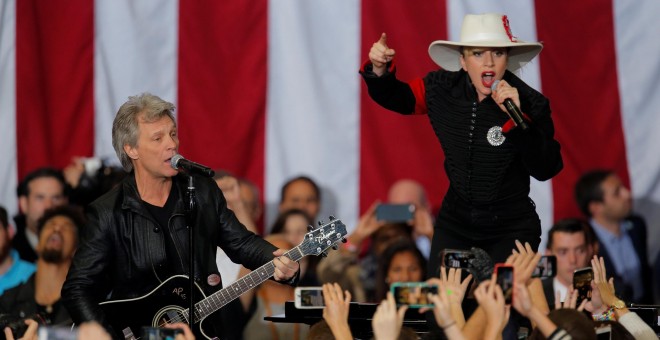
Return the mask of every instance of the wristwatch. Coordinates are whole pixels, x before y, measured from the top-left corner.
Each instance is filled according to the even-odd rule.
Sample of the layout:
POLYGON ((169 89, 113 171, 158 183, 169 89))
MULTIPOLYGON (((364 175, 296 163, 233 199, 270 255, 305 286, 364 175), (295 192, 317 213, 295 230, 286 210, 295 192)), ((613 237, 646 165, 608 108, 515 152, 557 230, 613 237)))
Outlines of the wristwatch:
POLYGON ((617 299, 617 300, 613 302, 611 306, 615 309, 619 310, 624 308, 626 307, 625 302, 620 299, 617 299))

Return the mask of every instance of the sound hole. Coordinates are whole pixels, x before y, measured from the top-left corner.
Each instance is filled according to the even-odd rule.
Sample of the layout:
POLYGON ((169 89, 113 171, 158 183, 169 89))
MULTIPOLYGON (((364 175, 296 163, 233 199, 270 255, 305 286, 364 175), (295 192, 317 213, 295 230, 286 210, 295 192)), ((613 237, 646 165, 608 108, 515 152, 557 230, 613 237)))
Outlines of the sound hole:
POLYGON ((186 310, 178 306, 166 306, 158 311, 154 317, 152 324, 153 327, 162 327, 167 324, 175 323, 180 322, 187 323, 187 316, 186 310))

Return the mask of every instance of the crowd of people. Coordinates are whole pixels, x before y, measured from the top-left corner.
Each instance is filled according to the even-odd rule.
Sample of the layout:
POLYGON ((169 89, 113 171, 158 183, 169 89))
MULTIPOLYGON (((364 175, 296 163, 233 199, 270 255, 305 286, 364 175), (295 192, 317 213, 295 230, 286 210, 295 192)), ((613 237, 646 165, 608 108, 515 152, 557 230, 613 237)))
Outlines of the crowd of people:
MULTIPOLYGON (((477 283, 465 269, 443 268, 437 273, 427 273, 428 254, 419 246, 421 238, 431 239, 433 220, 423 187, 410 178, 394 182, 385 203, 410 203, 417 207, 413 219, 405 222, 378 221, 375 212, 379 202, 375 202, 363 215, 342 246, 325 257, 306 257, 301 260, 297 286, 324 286, 326 309, 323 314, 326 326, 267 322, 262 318, 284 313, 286 302, 294 299, 294 286, 267 281, 246 293, 226 308, 233 312, 223 314, 228 321, 222 323, 240 331, 233 335, 242 338, 303 339, 313 336, 323 327, 336 338, 351 338, 347 315, 350 302, 381 303, 373 317, 375 339, 386 339, 399 331, 404 339, 422 336, 402 325, 406 306, 397 308, 389 286, 395 282, 426 282, 439 287, 438 294, 428 297, 436 305, 426 314, 432 314, 442 332, 450 339, 471 338, 497 338, 509 322, 510 310, 503 304, 501 288, 495 284, 495 278, 477 283), (468 295, 476 309, 463 299, 468 295)), ((513 307, 517 314, 531 321, 535 328, 527 328, 532 336, 569 334, 582 339, 581 333, 570 333, 577 329, 593 332, 604 324, 622 319, 624 324, 617 332, 630 333, 640 339, 654 331, 625 307, 631 305, 654 305, 649 265, 644 254, 646 250, 643 219, 632 214, 629 193, 613 172, 599 170, 584 174, 576 186, 576 198, 585 213, 584 218, 563 219, 555 223, 548 232, 545 254, 557 257, 556 276, 543 280, 529 277, 540 255, 530 245, 517 247, 506 263, 514 265, 516 278, 513 307), (573 285, 573 271, 585 267, 593 267, 592 299, 576 306, 573 285), (629 251, 602 239, 608 231, 603 225, 621 226, 620 234, 634 246, 629 251), (584 316, 608 314, 608 307, 621 300, 627 304, 613 312, 610 321, 592 321, 584 316), (570 320, 581 320, 581 329, 565 323, 570 320)), ((82 232, 87 227, 82 206, 70 204, 68 198, 73 189, 60 170, 44 167, 26 175, 19 190, 22 214, 11 223, 4 209, 0 209, 1 277, 0 313, 27 320, 29 325, 71 325, 74 321, 62 301, 61 292, 82 232), (27 242, 18 247, 13 245, 19 233, 30 239, 27 221, 35 221, 36 243, 34 250, 27 242), (33 262, 25 260, 22 254, 37 254, 33 262)), ((298 176, 283 185, 280 214, 263 238, 278 248, 288 250, 301 243, 322 204, 319 187, 310 177, 298 176)), ((261 203, 251 182, 220 171, 216 182, 230 207, 241 223, 256 233, 261 203)), ((222 271, 222 285, 227 285, 251 272, 246 268, 221 258, 222 250, 218 248, 217 265, 222 271), (227 271, 227 263, 238 267, 227 271)))
POLYGON ((392 183, 384 202, 376 201, 365 211, 339 248, 323 257, 307 256, 295 261, 285 254, 302 243, 323 205, 320 186, 309 176, 296 176, 282 184, 278 214, 273 225, 261 228, 263 205, 259 189, 249 180, 218 169, 213 179, 170 166, 179 146, 173 104, 147 93, 134 96, 121 106, 113 123, 112 140, 121 168, 75 160, 66 169, 38 168, 23 177, 17 189, 20 213, 12 220, 0 206, 0 312, 5 338, 36 338, 39 329, 76 326, 79 338, 122 338, 141 329, 116 329, 116 318, 138 319, 143 310, 127 310, 125 315, 110 315, 102 303, 110 301, 139 301, 148 297, 166 298, 155 293, 181 275, 192 277, 196 288, 185 293, 179 285, 170 290, 183 300, 212 296, 244 277, 256 275, 262 278, 222 303, 223 307, 206 315, 200 328, 185 325, 189 314, 181 312, 159 316, 159 326, 181 330, 176 338, 217 337, 224 339, 354 339, 348 315, 354 303, 378 304, 371 321, 374 339, 446 338, 451 339, 593 339, 606 327, 623 338, 656 339, 655 330, 630 307, 658 304, 660 280, 648 261, 645 219, 633 213, 631 194, 614 171, 595 170, 584 173, 575 186, 576 203, 585 216, 557 221, 548 232, 546 253, 538 249, 541 237, 540 221, 529 195, 530 176, 543 181, 553 177, 564 167, 546 98, 512 73, 541 52, 542 44, 519 41, 512 36, 505 15, 487 14, 466 16, 460 41, 435 41, 428 52, 442 70, 430 72, 425 78, 407 82, 398 80, 385 33, 374 43, 360 72, 374 101, 400 114, 427 114, 445 154, 445 169, 451 184, 440 208, 434 209, 422 184, 406 177, 392 183), (287 302, 294 300, 295 286, 323 286, 323 319, 312 325, 270 322, 263 318, 285 313, 287 302), (427 320, 423 330, 407 328, 404 319, 409 307, 398 302, 391 292, 393 283, 424 282, 438 291, 417 298, 433 304, 418 310, 427 320), (440 255, 447 249, 466 250, 481 262, 472 266, 447 267, 440 255), (414 208, 408 220, 380 219, 377 210, 382 203, 410 205, 414 208), (591 267, 590 298, 579 300, 574 284, 574 272, 591 267), (494 267, 513 267, 512 302, 507 304, 494 267), (542 279, 532 276, 542 255, 556 257, 555 275, 542 279), (188 206, 189 176, 195 178, 195 209, 188 206), (513 116, 510 104, 523 111, 522 122, 513 116))

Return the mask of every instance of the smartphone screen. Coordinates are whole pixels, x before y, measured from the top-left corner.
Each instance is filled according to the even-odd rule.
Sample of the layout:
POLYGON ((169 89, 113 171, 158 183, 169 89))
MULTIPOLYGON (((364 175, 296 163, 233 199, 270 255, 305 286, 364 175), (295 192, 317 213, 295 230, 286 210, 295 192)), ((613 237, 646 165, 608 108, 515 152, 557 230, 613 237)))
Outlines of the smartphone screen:
POLYGON ((391 285, 390 289, 398 306, 407 305, 411 308, 433 307, 433 304, 428 299, 428 293, 437 294, 437 285, 430 285, 424 282, 396 282, 391 285))
POLYGON ((151 340, 174 340, 177 334, 183 334, 183 331, 179 329, 174 329, 151 327, 142 327, 142 335, 140 339, 151 340))
POLYGON ((585 267, 574 271, 573 284, 573 288, 578 291, 577 306, 581 304, 582 300, 591 298, 591 282, 593 279, 593 271, 591 267, 585 267))
POLYGON ((497 280, 497 284, 501 287, 505 300, 505 304, 511 304, 513 299, 514 277, 513 267, 509 265, 497 264, 495 268, 496 272, 497 280))
POLYGON ((538 278, 548 278, 556 276, 556 256, 552 255, 548 256, 542 256, 533 273, 531 277, 538 278))
POLYGON ((295 296, 295 304, 296 308, 303 309, 320 309, 324 308, 323 292, 322 287, 297 287, 294 292, 295 296))
POLYGON ((471 251, 463 250, 446 249, 442 251, 443 262, 444 266, 448 268, 461 268, 465 269, 470 268, 470 261, 474 259, 474 255, 471 251))
POLYGON ((392 222, 406 222, 412 220, 414 217, 415 206, 412 204, 381 204, 376 207, 376 216, 377 220, 381 221, 392 222))

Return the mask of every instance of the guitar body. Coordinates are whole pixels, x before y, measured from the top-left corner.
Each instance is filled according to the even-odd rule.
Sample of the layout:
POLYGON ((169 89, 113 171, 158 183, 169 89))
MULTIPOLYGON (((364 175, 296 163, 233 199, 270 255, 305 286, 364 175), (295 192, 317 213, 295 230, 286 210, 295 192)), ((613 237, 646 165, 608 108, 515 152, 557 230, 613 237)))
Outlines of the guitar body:
MULTIPOLYGON (((187 323, 189 303, 189 281, 187 276, 177 275, 169 278, 149 293, 138 298, 121 300, 113 300, 100 303, 108 321, 115 331, 114 338, 123 339, 138 339, 141 335, 143 327, 161 327, 165 324, 179 322, 187 323)), ((203 322, 197 323, 191 328, 197 337, 209 338, 200 326, 203 322)), ((197 290, 196 295, 198 300, 205 297, 204 292, 196 285, 197 290)))

